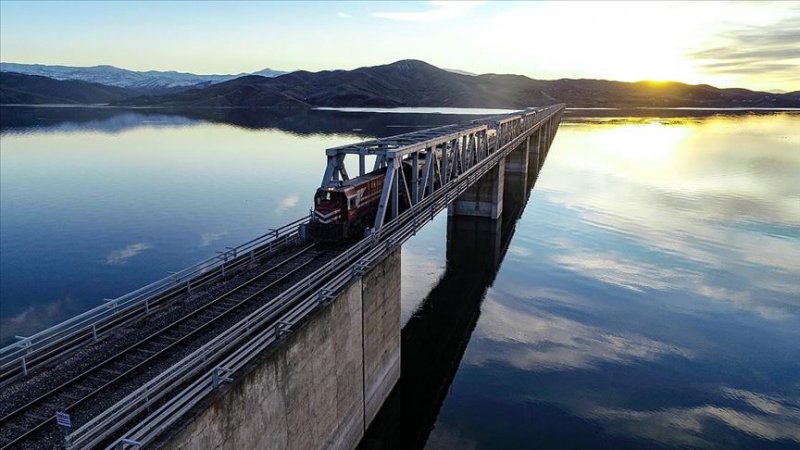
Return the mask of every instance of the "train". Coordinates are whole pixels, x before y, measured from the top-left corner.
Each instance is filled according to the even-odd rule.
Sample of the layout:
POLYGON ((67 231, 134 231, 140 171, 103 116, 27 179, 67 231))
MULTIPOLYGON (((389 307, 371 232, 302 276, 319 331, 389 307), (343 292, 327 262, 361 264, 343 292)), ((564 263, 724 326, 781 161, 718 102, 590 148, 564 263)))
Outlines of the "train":
MULTIPOLYGON (((386 169, 382 168, 372 172, 339 183, 335 185, 317 188, 314 198, 314 207, 308 229, 309 237, 313 240, 319 242, 344 242, 364 237, 365 231, 374 224, 385 178, 386 169)), ((411 180, 412 162, 407 160, 402 162, 402 169, 407 180, 411 180)), ((401 211, 410 205, 410 201, 401 188, 399 199, 401 211)), ((420 161, 416 171, 421 171, 424 161, 420 161)))
POLYGON ((308 228, 311 239, 320 242, 341 242, 363 237, 365 230, 373 224, 378 208, 385 176, 385 169, 380 169, 358 177, 342 182, 337 186, 322 187, 318 188, 314 196, 314 208, 308 228))

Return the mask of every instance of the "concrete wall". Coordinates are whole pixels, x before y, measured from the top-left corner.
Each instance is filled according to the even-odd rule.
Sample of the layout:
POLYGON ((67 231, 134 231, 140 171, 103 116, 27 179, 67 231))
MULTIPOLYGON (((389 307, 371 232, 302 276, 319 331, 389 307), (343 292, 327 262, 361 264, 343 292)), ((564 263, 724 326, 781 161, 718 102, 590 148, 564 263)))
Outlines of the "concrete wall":
POLYGON ((365 426, 369 426, 386 398, 389 394, 400 376, 400 311, 401 307, 400 290, 401 268, 399 249, 362 278, 364 353, 364 370, 365 426))
POLYGON ((499 218, 502 213, 503 205, 503 182, 505 175, 505 169, 506 159, 501 159, 494 168, 490 170, 456 199, 448 205, 448 215, 452 216, 455 215, 481 217, 487 217, 493 219, 499 218))
POLYGON ((400 249, 347 288, 335 299, 305 322, 218 393, 209 405, 165 440, 159 447, 174 449, 283 449, 354 448, 400 376, 400 249))

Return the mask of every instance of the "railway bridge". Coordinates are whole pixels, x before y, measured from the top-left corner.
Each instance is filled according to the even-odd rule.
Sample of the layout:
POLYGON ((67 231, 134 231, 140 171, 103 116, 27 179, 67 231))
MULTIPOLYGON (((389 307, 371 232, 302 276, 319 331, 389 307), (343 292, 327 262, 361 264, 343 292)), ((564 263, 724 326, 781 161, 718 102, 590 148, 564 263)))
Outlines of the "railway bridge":
POLYGON ((350 180, 349 173, 365 175, 368 164, 385 172, 375 220, 363 239, 348 245, 318 244, 308 239, 309 215, 195 265, 33 335, 22 337, 0 351, 0 448, 354 448, 360 441, 400 377, 400 246, 446 208, 451 229, 466 218, 480 222, 489 235, 501 222, 505 198, 524 198, 542 168, 565 107, 554 105, 425 130, 328 149, 322 188, 350 180), (418 170, 403 171, 404 163, 418 170))

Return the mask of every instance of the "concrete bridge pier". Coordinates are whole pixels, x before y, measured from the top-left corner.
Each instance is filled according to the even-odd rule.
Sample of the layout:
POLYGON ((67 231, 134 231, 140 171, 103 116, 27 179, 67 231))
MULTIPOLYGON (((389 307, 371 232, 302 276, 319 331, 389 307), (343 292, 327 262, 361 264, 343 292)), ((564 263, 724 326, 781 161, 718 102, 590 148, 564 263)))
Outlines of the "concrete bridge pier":
POLYGON ((284 449, 355 448, 400 377, 400 287, 401 255, 398 249, 342 291, 339 295, 304 322, 297 324, 269 351, 262 355, 233 380, 196 408, 195 413, 165 435, 155 448, 184 449, 284 449))
POLYGON ((497 219, 501 216, 503 209, 503 188, 506 169, 506 158, 499 161, 494 168, 489 171, 455 200, 448 205, 448 216, 456 215, 478 217, 486 217, 492 219, 497 219))
POLYGON ((535 167, 531 167, 530 162, 531 137, 529 137, 506 157, 506 162, 503 192, 504 197, 503 202, 505 210, 508 205, 514 205, 523 201, 527 194, 529 185, 529 171, 535 171, 535 167))
POLYGON ((541 166, 543 162, 543 158, 540 141, 541 137, 541 130, 538 130, 529 137, 528 164, 529 167, 528 172, 529 185, 532 185, 533 180, 538 177, 541 166))

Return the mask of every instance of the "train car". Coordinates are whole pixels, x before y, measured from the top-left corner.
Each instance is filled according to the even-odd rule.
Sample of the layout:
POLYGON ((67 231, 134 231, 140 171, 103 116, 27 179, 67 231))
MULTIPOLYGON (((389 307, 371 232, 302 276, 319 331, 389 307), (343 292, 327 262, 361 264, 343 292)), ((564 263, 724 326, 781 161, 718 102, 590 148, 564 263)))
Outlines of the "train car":
POLYGON ((314 198, 314 209, 311 221, 309 225, 309 234, 313 240, 323 242, 340 242, 363 237, 365 229, 373 225, 377 211, 385 176, 385 169, 381 169, 362 176, 348 180, 335 187, 326 187, 318 188, 314 198))
MULTIPOLYGON (((320 242, 337 242, 360 238, 364 236, 364 231, 373 225, 378 208, 385 177, 386 168, 383 168, 349 180, 334 186, 318 188, 314 198, 314 208, 308 230, 311 239, 320 242)), ((407 159, 402 162, 402 169, 406 180, 410 180, 413 169, 411 160, 407 159)), ((400 188, 399 199, 401 212, 410 205, 410 200, 406 196, 404 190, 400 188)), ((424 160, 420 160, 416 169, 420 174, 424 165, 424 160)), ((438 180, 431 181, 438 188, 438 180)))

